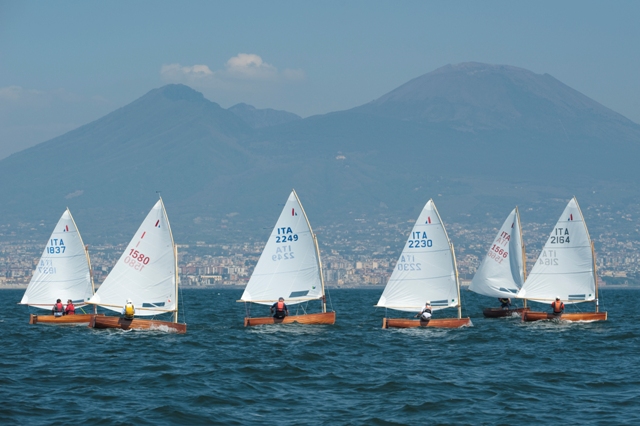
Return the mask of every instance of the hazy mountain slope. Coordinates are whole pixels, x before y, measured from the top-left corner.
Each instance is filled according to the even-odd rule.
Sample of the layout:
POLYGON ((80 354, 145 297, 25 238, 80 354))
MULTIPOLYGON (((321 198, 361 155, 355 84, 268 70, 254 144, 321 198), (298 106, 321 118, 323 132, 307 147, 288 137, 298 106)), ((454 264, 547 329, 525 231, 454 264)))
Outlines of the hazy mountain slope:
POLYGON ((268 127, 293 121, 300 120, 301 117, 292 113, 268 108, 266 109, 258 109, 250 105, 243 103, 239 103, 228 109, 254 128, 259 128, 268 127))

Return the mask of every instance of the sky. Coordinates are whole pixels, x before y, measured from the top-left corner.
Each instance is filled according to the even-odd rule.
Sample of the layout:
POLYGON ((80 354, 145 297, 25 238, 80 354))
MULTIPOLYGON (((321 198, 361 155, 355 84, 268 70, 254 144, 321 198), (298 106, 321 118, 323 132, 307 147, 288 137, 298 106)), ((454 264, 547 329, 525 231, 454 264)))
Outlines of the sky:
POLYGON ((185 83, 225 108, 243 102, 259 108, 272 108, 292 112, 304 117, 352 108, 372 101, 412 79, 445 65, 471 61, 518 66, 540 74, 546 73, 630 119, 640 124, 640 57, 638 53, 640 6, 639 1, 545 1, 525 2, 503 1, 293 1, 102 1, 0 1, 0 159, 95 120, 168 83, 185 83))

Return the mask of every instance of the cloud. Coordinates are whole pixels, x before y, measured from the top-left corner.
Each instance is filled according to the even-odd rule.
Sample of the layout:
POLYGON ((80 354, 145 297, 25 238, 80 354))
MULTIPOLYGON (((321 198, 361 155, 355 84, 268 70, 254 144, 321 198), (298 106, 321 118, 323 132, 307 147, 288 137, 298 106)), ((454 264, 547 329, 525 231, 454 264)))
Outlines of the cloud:
POLYGON ((232 88, 244 83, 276 82, 299 81, 305 79, 305 71, 288 69, 280 71, 274 66, 264 61, 260 56, 255 54, 240 53, 227 61, 222 69, 213 71, 206 65, 201 64, 189 66, 184 66, 178 63, 162 65, 160 72, 161 76, 166 82, 185 83, 198 86, 222 88, 232 88))

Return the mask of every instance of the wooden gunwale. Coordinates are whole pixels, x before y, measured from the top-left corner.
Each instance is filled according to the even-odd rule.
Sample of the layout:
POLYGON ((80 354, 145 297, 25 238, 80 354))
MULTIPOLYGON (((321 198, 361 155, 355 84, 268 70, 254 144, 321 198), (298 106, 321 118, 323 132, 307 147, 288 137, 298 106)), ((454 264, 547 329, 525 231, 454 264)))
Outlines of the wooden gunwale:
POLYGON ((573 313, 564 313, 557 315, 551 313, 543 312, 530 311, 528 312, 524 312, 522 316, 522 320, 528 322, 543 320, 555 320, 553 319, 564 321, 603 321, 607 320, 607 312, 595 312, 573 313))
POLYGON ((422 327, 445 328, 457 328, 472 325, 470 318, 442 318, 432 319, 428 321, 417 319, 387 318, 383 318, 383 329, 392 328, 411 328, 422 327))
POLYGON ((136 318, 132 319, 128 319, 112 316, 96 316, 89 325, 90 328, 104 329, 109 328, 117 328, 125 330, 133 329, 144 330, 156 329, 161 330, 165 327, 172 331, 182 334, 182 333, 186 333, 187 324, 175 323, 170 321, 152 320, 136 318))
POLYGON ((288 324, 292 323, 307 324, 326 324, 331 325, 335 323, 336 317, 336 312, 324 312, 322 313, 317 313, 302 315, 289 315, 282 319, 277 319, 273 317, 245 317, 244 322, 244 327, 271 324, 288 324))
POLYGON ((95 316, 104 314, 84 314, 66 315, 59 317, 52 315, 44 315, 30 314, 29 324, 36 324, 40 323, 49 324, 88 324, 92 321, 95 316))

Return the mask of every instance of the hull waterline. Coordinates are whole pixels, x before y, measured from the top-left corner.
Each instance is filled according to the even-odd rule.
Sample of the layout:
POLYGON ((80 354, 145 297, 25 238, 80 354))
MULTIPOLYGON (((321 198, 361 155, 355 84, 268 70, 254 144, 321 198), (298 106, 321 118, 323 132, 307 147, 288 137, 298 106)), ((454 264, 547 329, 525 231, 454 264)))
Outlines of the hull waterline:
POLYGON ((89 325, 88 327, 100 329, 113 328, 127 330, 133 329, 140 330, 155 330, 176 332, 181 334, 186 332, 186 324, 165 321, 141 319, 137 318, 132 319, 128 319, 112 316, 98 316, 89 325))
POLYGON ((508 309, 508 310, 500 308, 483 308, 483 316, 486 318, 493 318, 510 317, 514 315, 522 316, 522 313, 530 311, 530 308, 526 307, 528 308, 524 308, 508 309))
POLYGON ((534 321, 547 320, 576 321, 603 321, 607 320, 607 312, 597 312, 575 313, 565 313, 557 315, 551 313, 530 311, 523 313, 523 321, 530 322, 534 321))
POLYGON ((326 313, 320 313, 301 315, 290 315, 282 319, 278 319, 271 317, 260 317, 252 318, 246 317, 244 320, 244 327, 270 324, 288 324, 292 323, 307 324, 326 324, 331 325, 335 323, 336 316, 336 312, 328 312, 326 313))
POLYGON ((47 324, 64 324, 87 325, 91 323, 93 319, 97 316, 101 316, 104 314, 86 314, 66 315, 59 317, 51 315, 40 315, 30 314, 29 324, 36 324, 40 323, 47 324))
POLYGON ((470 318, 440 318, 427 321, 417 319, 415 320, 411 319, 391 318, 383 318, 383 329, 392 328, 411 328, 422 327, 445 328, 457 328, 472 325, 470 318))

